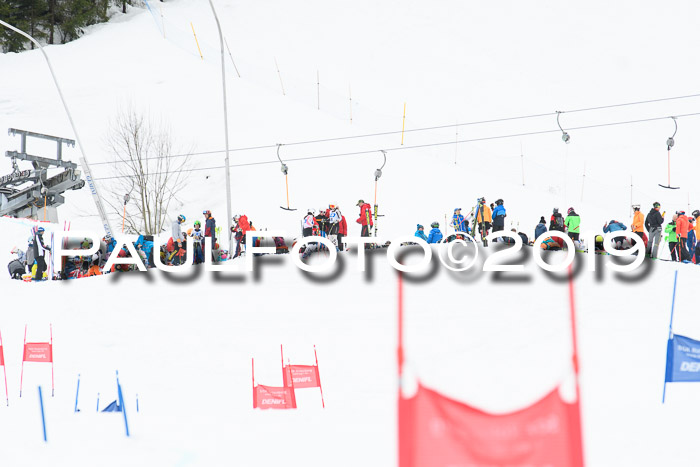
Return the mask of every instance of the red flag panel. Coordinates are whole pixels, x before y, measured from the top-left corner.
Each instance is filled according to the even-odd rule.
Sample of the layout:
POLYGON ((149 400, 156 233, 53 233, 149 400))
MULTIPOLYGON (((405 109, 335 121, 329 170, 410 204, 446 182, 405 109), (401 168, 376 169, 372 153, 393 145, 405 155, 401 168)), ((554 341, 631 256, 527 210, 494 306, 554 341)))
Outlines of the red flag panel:
POLYGON ((287 387, 275 387, 260 385, 255 386, 254 399, 254 408, 267 409, 285 409, 296 408, 294 397, 292 393, 292 389, 287 387))
POLYGON ((4 366, 4 351, 2 346, 0 346, 0 366, 4 366))
POLYGON ((285 385, 292 386, 290 379, 290 371, 294 389, 296 389, 320 387, 320 379, 318 369, 318 367, 314 365, 287 365, 285 368, 285 385))
POLYGON ((419 386, 417 394, 412 399, 401 399, 399 403, 399 447, 400 467, 500 467, 506 465, 510 467, 542 467, 546 466, 583 467, 581 440, 579 405, 566 403, 559 397, 558 388, 531 406, 516 412, 500 415, 489 414, 460 402, 445 397, 434 391, 419 386))
POLYGON ((25 343, 24 348, 24 352, 23 361, 32 362, 52 362, 52 345, 49 343, 25 343))

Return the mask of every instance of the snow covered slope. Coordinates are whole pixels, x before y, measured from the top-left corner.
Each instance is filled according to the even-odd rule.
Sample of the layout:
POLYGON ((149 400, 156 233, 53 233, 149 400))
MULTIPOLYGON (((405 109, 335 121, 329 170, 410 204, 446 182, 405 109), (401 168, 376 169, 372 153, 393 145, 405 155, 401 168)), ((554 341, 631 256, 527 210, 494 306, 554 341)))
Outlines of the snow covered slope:
MULTIPOLYGON (((388 240, 451 214, 454 207, 471 208, 477 196, 505 199, 509 221, 531 235, 539 216, 574 205, 583 218, 582 230, 597 230, 612 217, 628 222, 632 176, 632 201, 647 208, 658 199, 668 211, 698 207, 692 156, 700 146, 693 117, 681 118, 672 155, 674 193, 656 187, 666 181, 666 139, 674 131, 671 120, 575 131, 568 146, 557 133, 408 149, 412 146, 557 129, 555 116, 456 128, 452 124, 697 93, 699 70, 687 54, 699 46, 694 21, 700 7, 694 1, 672 2, 662 10, 639 2, 528 3, 420 2, 240 1, 215 1, 240 79, 227 58, 231 146, 270 148, 232 152, 232 164, 267 163, 232 168, 234 212, 246 213, 258 226, 299 232, 300 211, 284 213, 285 193, 274 144, 401 130, 403 108, 406 101, 406 129, 447 125, 439 130, 405 133, 403 150, 399 134, 282 147, 283 159, 371 151, 365 154, 290 162, 290 203, 299 209, 339 204, 357 236, 354 205, 359 197, 373 202, 374 170, 382 164, 381 148, 389 153, 376 197, 385 216, 380 228, 388 240), (317 107, 317 70, 321 81, 320 111, 317 107)), ((118 275, 59 283, 27 284, 2 280, 3 300, 0 319, 11 397, 9 407, 0 407, 0 462, 4 465, 246 465, 301 464, 297 452, 310 446, 306 465, 395 465, 395 276, 379 253, 370 279, 356 272, 353 256, 338 277, 319 282, 302 273, 287 261, 264 263, 258 279, 202 272, 186 279, 158 273, 118 275), (327 407, 322 411, 317 391, 299 391, 299 410, 273 413, 252 410, 250 358, 256 358, 256 379, 263 384, 280 385, 279 346, 295 361, 311 364, 316 344, 327 407), (48 445, 42 442, 35 385, 50 386, 50 371, 37 364, 25 365, 25 395, 18 399, 22 336, 27 323, 29 341, 47 339, 49 322, 54 326, 56 396, 47 402, 48 445), (98 391, 101 406, 115 398, 114 369, 124 385, 133 437, 126 440, 118 414, 93 414, 98 391), (80 414, 73 414, 76 378, 81 373, 80 414)), ((485 272, 457 278, 440 267, 434 277, 407 285, 407 352, 415 373, 430 387, 485 409, 500 412, 527 406, 570 374, 570 350, 566 284, 550 279, 528 262, 530 281, 502 282, 485 272)), ((693 464, 697 459, 692 421, 699 416, 695 385, 670 385, 665 407, 660 402, 673 272, 672 265, 657 261, 648 273, 628 282, 605 270, 602 279, 583 271, 577 279, 585 456, 590 466, 693 464)), ((111 162, 104 140, 118 109, 129 105, 168 119, 182 147, 195 146, 197 152, 223 150, 217 33, 206 0, 175 0, 129 11, 69 44, 47 48, 92 163, 111 162), (191 27, 195 28, 205 59, 197 51, 191 27)), ((39 52, 0 55, 0 129, 10 127, 74 137, 39 52)), ((700 98, 561 115, 563 128, 699 112, 700 98)), ((192 173, 177 210, 193 221, 205 208, 226 225, 223 169, 213 168, 192 173)), ((698 268, 683 265, 679 278, 675 330, 700 337, 700 320, 693 310, 698 268)), ((75 229, 100 229, 88 192, 70 192, 58 215, 75 229)), ((0 219, 0 260, 27 240, 27 224, 0 219)), ((193 168, 221 167, 223 153, 193 155, 193 168)), ((15 150, 20 144, 0 130, 0 150, 15 150)), ((93 167, 98 178, 113 176, 109 163, 93 167)), ((1 160, 0 173, 10 172, 9 160, 1 160)), ((37 145, 31 152, 51 151, 52 147, 37 145)), ((77 149, 65 155, 77 161, 77 149)))

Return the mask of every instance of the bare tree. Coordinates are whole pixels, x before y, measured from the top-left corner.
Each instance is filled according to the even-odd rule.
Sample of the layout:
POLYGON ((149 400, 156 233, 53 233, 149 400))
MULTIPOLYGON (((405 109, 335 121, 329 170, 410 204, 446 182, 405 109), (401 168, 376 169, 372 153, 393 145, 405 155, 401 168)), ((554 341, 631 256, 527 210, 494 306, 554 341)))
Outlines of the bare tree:
POLYGON ((110 196, 106 201, 121 219, 124 214, 125 232, 149 235, 157 234, 163 231, 169 209, 178 207, 182 204, 177 196, 187 183, 186 169, 190 159, 191 150, 175 154, 175 141, 169 126, 160 121, 155 121, 148 116, 129 107, 120 111, 111 126, 111 132, 107 138, 107 143, 115 158, 114 163, 115 180, 109 190, 110 196), (129 195, 130 201, 125 203, 125 195, 129 195))

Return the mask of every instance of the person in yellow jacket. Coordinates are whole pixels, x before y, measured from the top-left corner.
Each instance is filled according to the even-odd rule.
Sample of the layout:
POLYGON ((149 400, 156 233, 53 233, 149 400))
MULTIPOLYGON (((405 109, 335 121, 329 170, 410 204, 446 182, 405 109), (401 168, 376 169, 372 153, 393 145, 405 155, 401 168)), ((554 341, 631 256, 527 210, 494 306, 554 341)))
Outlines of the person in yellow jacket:
POLYGON ((644 231, 644 215, 641 213, 639 205, 633 205, 634 214, 633 217, 633 221, 631 227, 632 232, 640 236, 644 242, 645 250, 648 243, 647 236, 644 231))
POLYGON ((492 212, 489 206, 485 204, 485 199, 486 198, 482 197, 479 202, 476 219, 478 226, 479 231, 483 237, 487 236, 491 228, 492 218, 492 212), (482 228, 484 230, 482 233, 482 228))

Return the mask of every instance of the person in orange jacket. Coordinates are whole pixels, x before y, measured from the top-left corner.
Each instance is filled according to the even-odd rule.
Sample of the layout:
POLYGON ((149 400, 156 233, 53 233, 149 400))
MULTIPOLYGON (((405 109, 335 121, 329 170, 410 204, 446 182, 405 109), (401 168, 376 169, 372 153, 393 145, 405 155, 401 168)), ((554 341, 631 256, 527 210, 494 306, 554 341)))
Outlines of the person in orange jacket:
POLYGON ((87 273, 87 277, 90 277, 98 275, 102 275, 102 273, 98 265, 99 261, 98 259, 94 260, 91 266, 88 270, 87 273))
POLYGON ((362 225, 361 236, 364 237, 370 237, 370 230, 373 225, 372 213, 370 204, 365 202, 361 198, 356 205, 356 206, 360 207, 360 211, 359 218, 355 221, 362 225))
POLYGON ((491 229, 492 217, 492 212, 490 207, 486 204, 485 199, 483 196, 479 201, 477 209, 477 213, 476 220, 478 227, 479 232, 481 233, 482 237, 486 237, 491 229), (482 233, 482 227, 484 231, 482 233))
POLYGON ((639 205, 634 205, 633 208, 634 211, 633 220, 631 227, 632 232, 640 236, 642 239, 646 249, 648 243, 648 239, 644 230, 644 215, 641 213, 639 205))
POLYGON ((678 211, 677 213, 678 215, 676 231, 679 239, 679 245, 681 254, 680 257, 681 261, 688 260, 690 259, 690 254, 688 250, 687 240, 688 236, 688 232, 690 225, 684 211, 678 211))

